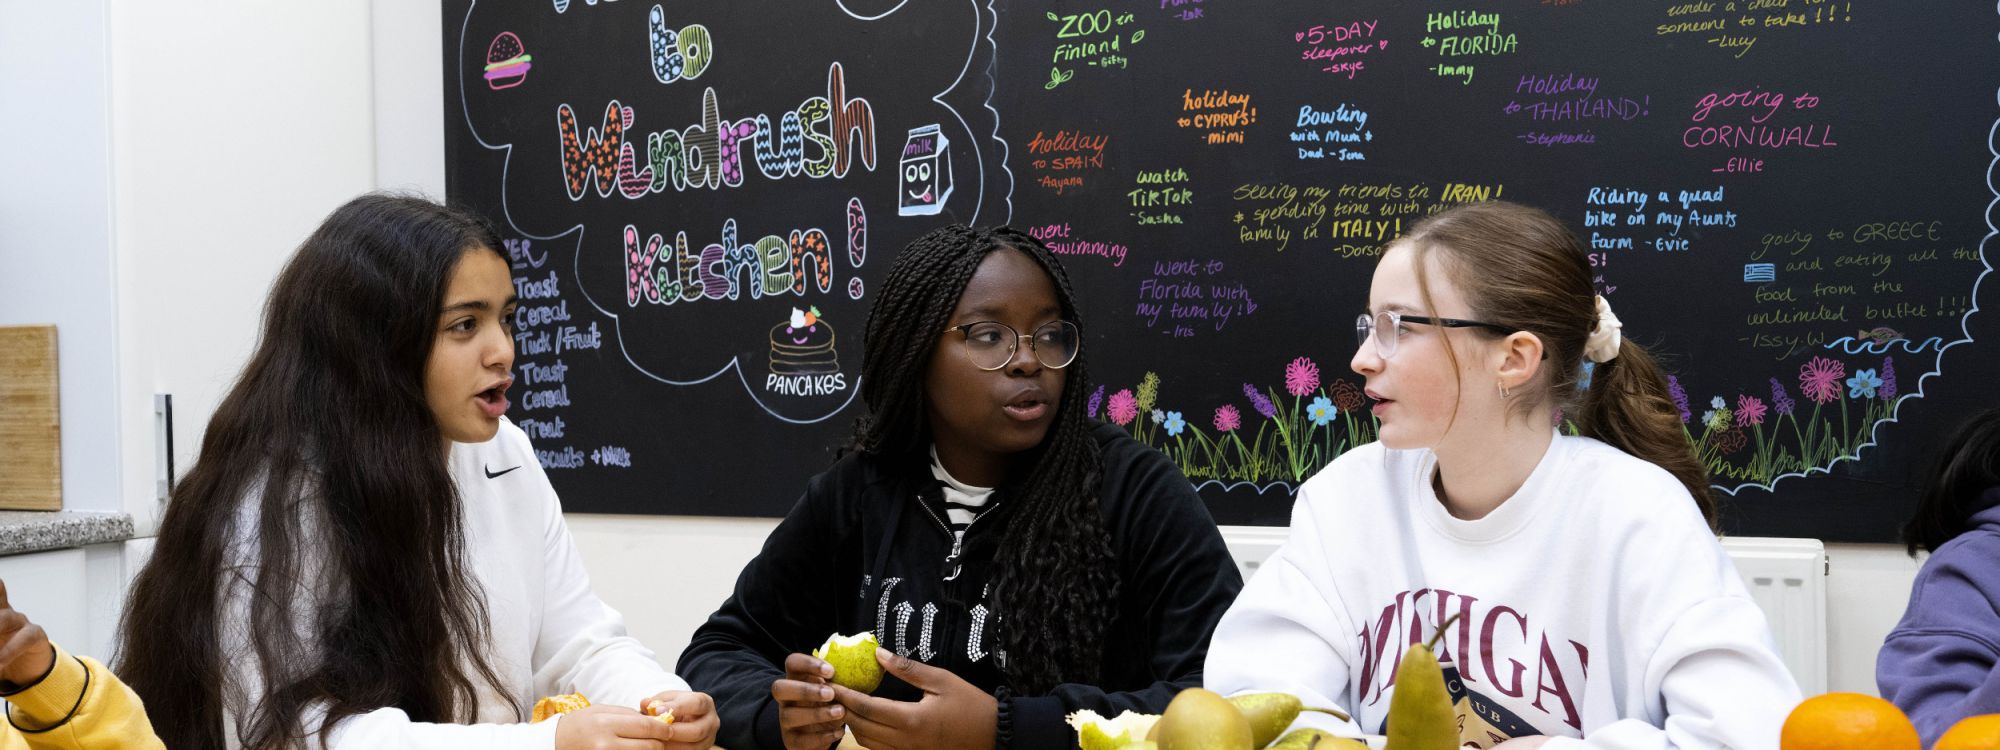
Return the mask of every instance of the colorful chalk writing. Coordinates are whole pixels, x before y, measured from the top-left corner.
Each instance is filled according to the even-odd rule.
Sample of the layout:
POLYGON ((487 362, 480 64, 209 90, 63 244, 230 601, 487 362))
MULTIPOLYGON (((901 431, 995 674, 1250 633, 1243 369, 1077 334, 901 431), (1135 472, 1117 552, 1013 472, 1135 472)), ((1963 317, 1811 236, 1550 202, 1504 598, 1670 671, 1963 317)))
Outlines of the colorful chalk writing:
MULTIPOLYGON (((771 234, 749 242, 739 242, 736 220, 731 217, 721 227, 720 242, 693 250, 685 231, 676 232, 671 245, 657 232, 641 240, 641 231, 634 225, 625 225, 622 235, 625 279, 625 300, 628 307, 637 307, 642 303, 665 305, 702 300, 753 300, 776 295, 806 296, 810 290, 824 295, 834 288, 833 254, 828 235, 821 228, 791 229, 786 236, 771 234)), ((848 204, 850 259, 866 255, 852 249, 866 233, 866 219, 857 198, 848 204)))
POLYGON ((1181 21, 1191 21, 1199 19, 1204 16, 1203 6, 1207 0, 1161 0, 1160 8, 1169 12, 1171 18, 1181 21))
POLYGON ((1979 307, 1992 308, 1985 187, 2000 184, 1992 172, 1992 6, 1902 6, 1832 0, 1674 0, 1656 5, 1560 0, 1523 3, 1169 0, 1153 3, 851 0, 785 6, 597 0, 561 17, 546 6, 446 0, 447 90, 451 192, 504 225, 519 298, 514 417, 570 495, 609 498, 590 511, 776 514, 862 414, 861 335, 892 264, 878 259, 942 224, 1021 227, 1060 258, 1077 298, 1094 380, 1085 406, 1175 460, 1222 523, 1282 523, 1298 483, 1376 434, 1360 377, 1347 373, 1353 315, 1366 304, 1371 271, 1385 250, 1446 208, 1496 198, 1547 209, 1575 235, 1591 284, 1676 379, 1676 415, 1720 493, 1783 485, 1735 498, 1743 533, 1816 536, 1826 495, 1886 530, 1895 454, 1980 397, 1974 373, 1992 362, 1979 307), (625 487, 687 487, 664 501, 625 487), (711 472, 748 454, 756 472, 711 472), (524 62, 532 44, 534 72, 487 74, 524 62))
POLYGON ((1114 268, 1123 266, 1131 249, 1125 243, 1092 239, 1085 233, 1074 230, 1069 222, 1031 227, 1026 232, 1041 241, 1055 254, 1067 256, 1081 256, 1105 259, 1114 268))
POLYGON ((1301 59, 1314 65, 1322 72, 1336 75, 1352 81, 1366 68, 1368 55, 1388 47, 1388 40, 1376 37, 1379 19, 1367 19, 1327 24, 1316 24, 1293 34, 1294 41, 1301 45, 1301 59))
POLYGON ((1053 67, 1044 89, 1054 89, 1074 78, 1077 64, 1095 68, 1126 70, 1131 61, 1125 55, 1144 40, 1146 31, 1136 26, 1137 16, 1132 13, 1101 9, 1092 12, 1061 14, 1046 11, 1046 19, 1057 26, 1055 36, 1059 40, 1052 55, 1053 67))
POLYGON ((1135 186, 1126 193, 1132 210, 1131 215, 1137 225, 1186 224, 1184 214, 1196 201, 1186 169, 1173 168, 1138 172, 1135 176, 1135 186))
POLYGON ((1525 74, 1520 77, 1508 102, 1500 108, 1503 115, 1530 127, 1515 134, 1516 139, 1528 145, 1546 147, 1596 144, 1598 137, 1597 128, 1617 126, 1651 115, 1651 95, 1621 96, 1599 92, 1601 78, 1570 71, 1541 74, 1525 74))
POLYGON ((1689 117, 1690 125, 1681 133, 1681 143, 1686 149, 1722 151, 1726 154, 1710 171, 1718 173, 1760 173, 1766 171, 1766 160, 1777 160, 1780 153, 1836 148, 1840 144, 1834 140, 1833 126, 1815 113, 1805 111, 1818 109, 1822 101, 1819 96, 1804 92, 1789 97, 1783 92, 1753 86, 1746 89, 1707 92, 1697 100, 1689 117))
POLYGON ((1369 112, 1343 102, 1331 107, 1319 107, 1309 104, 1301 106, 1289 138, 1296 148, 1299 160, 1366 161, 1366 145, 1374 140, 1374 132, 1368 128, 1369 112))
MULTIPOLYGON (((574 405, 568 381, 572 366, 563 355, 596 350, 602 346, 602 336, 595 321, 586 324, 574 317, 563 292, 566 275, 564 270, 547 266, 547 252, 537 254, 530 238, 502 238, 503 248, 514 271, 512 280, 517 301, 510 316, 515 346, 515 386, 510 392, 516 415, 516 423, 538 444, 537 457, 545 469, 566 469, 582 467, 581 451, 563 443, 569 438, 564 412, 574 405)), ((622 467, 630 467, 630 455, 625 452, 622 467)))
POLYGON ((1188 258, 1154 261, 1150 274, 1138 281, 1135 317, 1148 330, 1174 338, 1192 338, 1205 331, 1222 332, 1231 320, 1252 315, 1260 309, 1251 288, 1243 278, 1226 273, 1227 265, 1221 260, 1188 258))
POLYGON ((869 171, 876 168, 874 110, 865 98, 848 96, 842 66, 836 62, 829 67, 825 96, 810 96, 795 109, 781 114, 776 128, 765 113, 733 121, 721 119, 716 91, 711 87, 702 91, 701 122, 682 129, 671 128, 646 135, 644 167, 639 167, 634 142, 625 137, 638 118, 634 108, 612 99, 605 107, 600 126, 579 129, 578 116, 568 103, 559 105, 556 114, 567 193, 572 201, 582 200, 594 184, 596 196, 609 198, 615 189, 629 199, 665 191, 742 186, 746 175, 744 151, 751 151, 758 172, 771 181, 803 175, 814 178, 844 178, 854 162, 869 171), (808 142, 820 153, 808 159, 803 151, 808 142))
POLYGON ((1441 60, 1428 69, 1437 77, 1456 79, 1465 85, 1471 85, 1478 68, 1472 60, 1516 54, 1519 44, 1516 33, 1501 30, 1502 13, 1471 10, 1428 11, 1425 21, 1425 36, 1418 42, 1421 46, 1435 51, 1441 60))
POLYGON ((707 70, 714 57, 713 43, 708 29, 700 24, 693 24, 676 29, 668 27, 663 7, 656 4, 649 11, 648 20, 649 60, 654 77, 659 83, 668 84, 682 80, 691 80, 700 76, 707 70))
POLYGON ((1233 92, 1229 89, 1205 89, 1198 93, 1190 87, 1181 94, 1181 114, 1176 121, 1177 127, 1194 129, 1202 135, 1202 143, 1211 144, 1244 144, 1244 128, 1257 122, 1257 110, 1249 93, 1233 92))
POLYGON ((1763 34, 1793 32, 1837 26, 1855 21, 1850 0, 1744 0, 1740 2, 1705 0, 1701 2, 1676 3, 1665 7, 1665 21, 1654 26, 1654 35, 1664 37, 1685 35, 1697 38, 1739 60, 1749 54, 1763 34))
POLYGON ((1297 185, 1289 183, 1240 184, 1234 189, 1231 221, 1239 244, 1283 252, 1292 246, 1341 258, 1374 258, 1386 244, 1402 235, 1408 223, 1455 205, 1504 197, 1505 186, 1448 181, 1438 185, 1427 182, 1346 183, 1335 185, 1297 185))
POLYGON ((1058 129, 1052 132, 1038 130, 1025 145, 1029 158, 1029 165, 1035 172, 1035 184, 1060 196, 1067 191, 1084 188, 1090 175, 1105 170, 1105 150, 1111 139, 1109 135, 1085 130, 1058 129))

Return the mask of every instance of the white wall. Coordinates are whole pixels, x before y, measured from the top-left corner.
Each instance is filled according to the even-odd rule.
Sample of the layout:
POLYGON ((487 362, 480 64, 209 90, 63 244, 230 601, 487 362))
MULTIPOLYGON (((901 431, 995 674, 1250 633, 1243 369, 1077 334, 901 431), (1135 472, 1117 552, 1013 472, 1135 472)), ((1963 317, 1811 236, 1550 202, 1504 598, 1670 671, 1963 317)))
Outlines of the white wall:
POLYGON ((124 492, 143 527, 150 529, 155 507, 152 393, 173 393, 176 407, 176 467, 184 472, 197 453, 201 430, 255 344, 264 294, 283 261, 334 206, 375 186, 373 87, 368 59, 372 24, 366 0, 302 3, 237 0, 204 4, 200 13, 185 4, 138 0, 111 0, 110 99, 120 327, 124 492))
POLYGON ((57 326, 63 499, 67 509, 111 511, 122 508, 119 490, 120 463, 114 450, 119 428, 116 373, 118 304, 113 285, 111 142, 107 130, 107 10, 103 0, 68 2, 10 2, 0 4, 0 104, 8 112, 0 123, 0 219, 0 325, 53 323, 57 326))

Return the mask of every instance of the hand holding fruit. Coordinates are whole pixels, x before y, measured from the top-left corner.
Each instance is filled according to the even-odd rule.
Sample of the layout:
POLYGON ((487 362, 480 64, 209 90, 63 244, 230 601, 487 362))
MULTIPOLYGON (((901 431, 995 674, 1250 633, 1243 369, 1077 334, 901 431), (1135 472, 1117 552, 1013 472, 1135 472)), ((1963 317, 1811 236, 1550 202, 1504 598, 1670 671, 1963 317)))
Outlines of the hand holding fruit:
POLYGON ((555 750, 610 750, 614 749, 653 750, 673 741, 673 726, 623 706, 596 705, 563 712, 556 731, 555 750))
POLYGON ((838 678, 831 687, 837 702, 847 709, 847 726, 852 730, 858 743, 873 750, 922 750, 930 748, 961 748, 983 750, 994 747, 998 706, 996 698, 952 673, 878 648, 874 654, 881 668, 923 692, 925 697, 914 703, 875 698, 840 684, 838 678))
POLYGON ((805 654, 789 654, 785 662, 786 677, 773 682, 772 695, 778 704, 781 736, 787 750, 824 750, 838 742, 845 733, 845 708, 833 702, 834 693, 828 681, 836 674, 834 667, 822 660, 805 654))
POLYGON ((706 693, 687 691, 665 691, 641 702, 641 713, 671 726, 673 739, 666 744, 669 749, 705 750, 713 745, 719 728, 719 718, 716 714, 712 698, 706 693))

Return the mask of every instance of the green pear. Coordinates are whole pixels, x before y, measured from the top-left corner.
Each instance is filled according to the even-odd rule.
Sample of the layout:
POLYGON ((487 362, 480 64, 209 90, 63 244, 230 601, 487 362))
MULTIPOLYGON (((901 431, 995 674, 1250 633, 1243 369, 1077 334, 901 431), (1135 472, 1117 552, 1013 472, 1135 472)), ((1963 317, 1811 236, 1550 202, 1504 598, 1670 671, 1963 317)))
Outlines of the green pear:
POLYGON ((1457 718, 1444 681, 1442 667, 1432 652, 1436 643, 1456 619, 1456 614, 1439 627, 1428 643, 1412 645, 1399 666, 1387 721, 1387 750, 1455 750, 1460 747, 1457 718))
POLYGON ((1366 743, 1355 739, 1340 737, 1316 728, 1302 728, 1286 735, 1275 744, 1268 746, 1267 750, 1368 750, 1366 743))
POLYGON ((1249 723, 1235 706, 1218 694, 1201 688, 1189 688, 1182 691, 1172 700, 1148 739, 1156 739, 1159 750, 1256 750, 1249 723))
POLYGON ((825 644, 812 652, 812 656, 827 662, 834 667, 833 683, 864 693, 872 694, 879 686, 884 676, 884 671, 874 655, 880 644, 872 632, 864 632, 850 636, 836 634, 829 637, 825 644))
POLYGON ((1142 714, 1128 710, 1111 719, 1104 718, 1093 710, 1086 709, 1069 714, 1066 718, 1067 723, 1078 733, 1078 740, 1081 750, 1120 750, 1142 740, 1160 719, 1160 715, 1142 714))
POLYGON ((1252 730, 1254 747, 1263 748, 1279 737, 1296 719, 1302 711, 1309 710, 1332 715, 1344 721, 1349 720, 1350 716, 1334 709, 1304 708, 1299 697, 1285 693, 1254 693, 1234 696, 1228 699, 1246 719, 1252 730))

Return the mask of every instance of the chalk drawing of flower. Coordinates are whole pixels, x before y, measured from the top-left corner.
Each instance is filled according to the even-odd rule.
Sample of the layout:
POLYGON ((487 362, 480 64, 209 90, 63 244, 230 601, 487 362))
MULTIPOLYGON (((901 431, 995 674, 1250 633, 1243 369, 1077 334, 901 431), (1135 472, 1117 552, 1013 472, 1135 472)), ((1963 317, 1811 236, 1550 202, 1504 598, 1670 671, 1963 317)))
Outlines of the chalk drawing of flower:
POLYGON ((1767 412, 1765 404, 1758 398, 1748 395, 1739 395, 1736 412, 1736 426, 1741 427, 1756 425, 1761 425, 1767 412))
POLYGON ((1333 399, 1337 408, 1342 412, 1351 412, 1362 407, 1365 401, 1365 395, 1360 388, 1345 380, 1336 380, 1333 387, 1333 399))
POLYGON ((1829 403, 1839 397, 1839 389, 1836 384, 1845 374, 1845 367, 1843 363, 1829 358, 1816 356, 1800 367, 1799 381, 1801 390, 1804 395, 1818 404, 1829 403))
POLYGON ((1332 421, 1336 413, 1335 405, 1325 396, 1317 396, 1306 408, 1308 419, 1316 426, 1325 427, 1332 421))
POLYGON ((1107 411, 1113 422, 1121 426, 1129 425, 1138 415, 1138 409, 1134 395, 1130 389, 1122 389, 1111 396, 1107 411))
POLYGON ((1691 420, 1691 414, 1689 400, 1684 388, 1680 384, 1676 376, 1669 375, 1668 380, 1671 397, 1679 412, 1680 420, 1685 424, 1691 420))
POLYGON ((1883 381, 1878 377, 1874 369, 1857 370, 1855 375, 1845 381, 1849 389, 1848 398, 1863 398, 1874 399, 1877 395, 1877 389, 1881 386, 1883 381))
POLYGON ((1244 383, 1243 391, 1256 412, 1266 418, 1274 418, 1276 414, 1275 404, 1252 384, 1244 383))
POLYGON ((1231 432, 1241 427, 1241 413, 1234 405, 1225 405, 1218 408, 1215 413, 1213 422, 1216 429, 1220 432, 1231 432))
POLYGON ((1773 406, 1776 412, 1781 415, 1790 415, 1796 407, 1795 399, 1791 398, 1781 382, 1775 378, 1769 378, 1771 387, 1773 406))
POLYGON ((1288 392, 1295 397, 1302 397, 1309 394, 1319 387, 1320 381, 1319 371, 1316 365, 1307 358, 1299 357, 1288 364, 1285 370, 1285 385, 1288 392))

